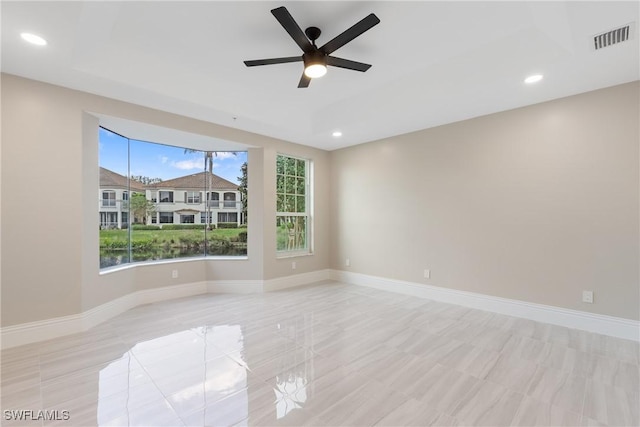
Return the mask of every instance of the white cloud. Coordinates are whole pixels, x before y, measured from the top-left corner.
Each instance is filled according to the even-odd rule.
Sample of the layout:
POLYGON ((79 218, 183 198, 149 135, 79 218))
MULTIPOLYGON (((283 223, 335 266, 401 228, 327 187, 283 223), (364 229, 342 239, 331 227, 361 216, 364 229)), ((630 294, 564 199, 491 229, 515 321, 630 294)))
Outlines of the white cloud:
POLYGON ((178 169, 185 170, 191 170, 196 169, 203 170, 204 166, 204 159, 194 159, 178 161, 173 161, 170 165, 178 169))
POLYGON ((217 157, 220 159, 229 159, 236 156, 230 151, 222 151, 220 152, 219 152, 217 157))
POLYGON ((160 160, 162 164, 166 164, 168 162, 169 158, 166 156, 160 156, 160 160))
POLYGON ((222 159, 226 159, 235 157, 234 153, 232 152, 217 152, 217 155, 214 154, 214 158, 222 159))

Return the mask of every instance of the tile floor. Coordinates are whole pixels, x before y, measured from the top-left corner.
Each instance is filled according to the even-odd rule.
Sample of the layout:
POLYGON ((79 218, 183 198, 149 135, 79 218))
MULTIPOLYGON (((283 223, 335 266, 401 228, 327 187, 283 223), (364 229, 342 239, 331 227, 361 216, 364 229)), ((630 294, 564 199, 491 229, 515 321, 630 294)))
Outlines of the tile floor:
POLYGON ((362 287, 330 282, 307 287, 258 295, 203 295, 137 307, 87 332, 3 351, 1 365, 2 425, 129 426, 274 425, 378 425, 382 426, 427 425, 582 425, 639 426, 639 343, 362 287), (19 421, 7 420, 7 410, 45 411, 59 420, 19 421))

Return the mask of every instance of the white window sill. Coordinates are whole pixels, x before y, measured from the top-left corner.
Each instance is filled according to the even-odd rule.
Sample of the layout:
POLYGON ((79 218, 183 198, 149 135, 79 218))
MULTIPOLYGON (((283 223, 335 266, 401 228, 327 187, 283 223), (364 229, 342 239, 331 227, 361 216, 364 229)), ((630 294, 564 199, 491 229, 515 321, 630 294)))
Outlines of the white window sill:
POLYGON ((309 252, 305 251, 306 252, 277 252, 276 259, 282 259, 298 257, 311 256, 313 256, 313 252, 309 252))

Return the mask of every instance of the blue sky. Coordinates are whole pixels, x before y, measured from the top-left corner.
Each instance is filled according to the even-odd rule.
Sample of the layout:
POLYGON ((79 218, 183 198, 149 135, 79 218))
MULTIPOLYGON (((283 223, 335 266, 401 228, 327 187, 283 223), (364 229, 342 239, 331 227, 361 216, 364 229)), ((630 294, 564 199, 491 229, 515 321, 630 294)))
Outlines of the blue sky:
MULTIPOLYGON (((131 152, 130 174, 134 176, 141 175, 151 178, 160 178, 165 180, 201 172, 204 170, 204 152, 186 153, 184 148, 131 140, 130 148, 131 152)), ((99 133, 99 162, 100 166, 125 176, 128 175, 127 154, 127 139, 111 132, 100 128, 99 133)), ((238 178, 241 174, 241 166, 247 159, 247 152, 238 152, 234 155, 230 152, 219 152, 214 161, 213 173, 237 184, 238 178)))

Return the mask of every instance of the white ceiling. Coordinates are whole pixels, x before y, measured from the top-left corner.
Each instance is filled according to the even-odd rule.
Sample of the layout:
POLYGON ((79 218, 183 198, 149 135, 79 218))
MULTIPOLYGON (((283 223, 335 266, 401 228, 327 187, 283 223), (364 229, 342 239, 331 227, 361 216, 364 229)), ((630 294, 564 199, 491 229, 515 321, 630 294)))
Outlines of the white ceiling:
POLYGON ((315 147, 330 150, 640 79, 640 53, 636 24, 630 41, 597 51, 592 48, 594 35, 639 20, 639 1, 544 2, 540 1, 507 2, 357 1, 248 2, 242 1, 44 2, 2 1, 2 71, 315 147), (320 46, 373 11, 382 22, 333 54, 340 57, 374 65, 365 73, 330 67, 326 77, 312 81, 308 89, 297 89, 303 63, 293 63, 247 68, 242 60, 300 55, 301 51, 269 11, 284 4, 302 29, 317 25, 323 32, 318 42, 320 46), (25 30, 45 37, 49 44, 45 47, 30 46, 19 37, 25 30), (526 86, 522 79, 533 73, 544 73, 543 82, 526 86), (341 139, 330 136, 337 129, 343 132, 341 139))

